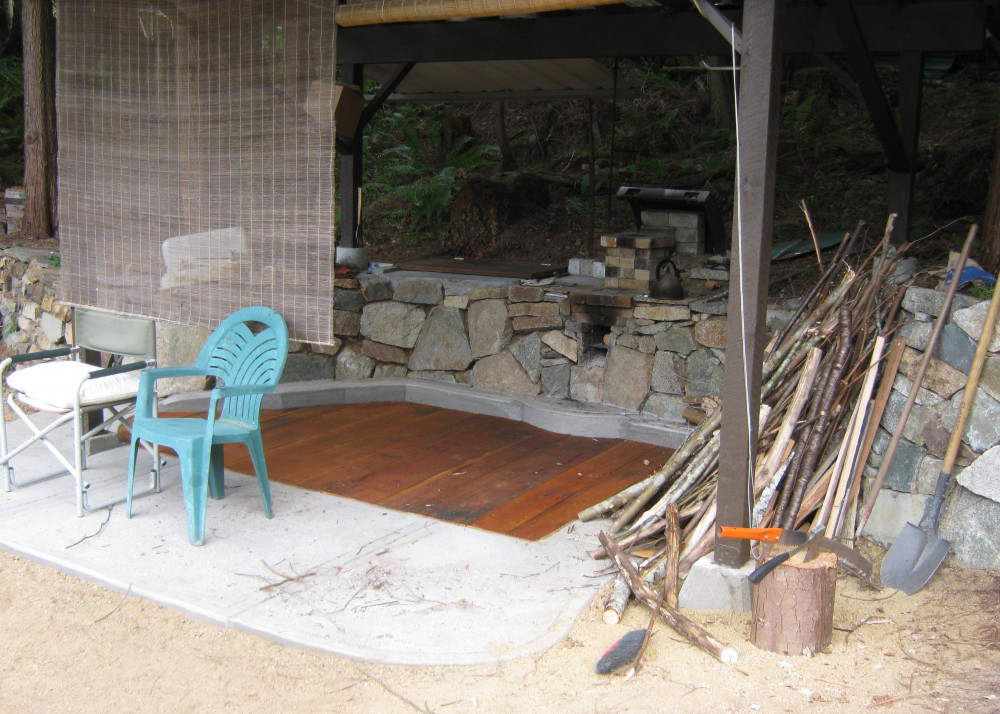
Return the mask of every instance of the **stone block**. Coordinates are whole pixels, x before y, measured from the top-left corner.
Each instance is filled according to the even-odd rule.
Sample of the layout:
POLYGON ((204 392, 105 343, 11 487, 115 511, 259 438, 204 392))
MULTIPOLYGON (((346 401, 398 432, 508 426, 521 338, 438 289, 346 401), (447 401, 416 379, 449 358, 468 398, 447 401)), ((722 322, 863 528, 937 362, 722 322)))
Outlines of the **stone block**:
POLYGON ((543 287, 537 286, 513 285, 509 288, 509 298, 511 302, 539 302, 543 300, 545 291, 543 287))
POLYGON ((44 335, 51 343, 56 344, 63 339, 65 331, 65 323, 50 313, 46 312, 41 315, 39 325, 44 335))
POLYGON ((506 299, 508 296, 508 287, 501 285, 493 286, 474 286, 469 289, 466 294, 470 301, 474 301, 488 299, 506 299))
MULTIPOLYGON (((368 303, 361 315, 359 325, 360 334, 374 341, 410 349, 415 345, 426 317, 422 309, 394 301, 368 303)), ((352 315, 357 313, 346 313, 352 315)))
POLYGON ((361 292, 352 290, 338 290, 334 289, 334 309, 356 312, 360 312, 364 307, 366 301, 361 292))
MULTIPOLYGON (((972 405, 965 431, 964 440, 972 450, 981 453, 1000 441, 1000 402, 987 394, 983 389, 977 389, 972 405)), ((952 397, 948 406, 941 414, 942 423, 950 430, 954 428, 961 400, 965 392, 963 388, 952 397)))
POLYGON ((372 376, 373 379, 380 379, 403 378, 407 377, 407 371, 405 365, 397 364, 378 364, 375 369, 372 376))
POLYGON ((408 370, 413 371, 443 370, 450 371, 464 371, 473 361, 468 335, 460 311, 456 308, 446 307, 442 305, 434 308, 426 318, 408 362, 408 370))
POLYGON ((578 360, 578 345, 576 340, 559 331, 550 331, 540 334, 542 342, 560 354, 568 358, 574 362, 578 360))
POLYGON ((922 447, 900 440, 886 474, 884 486, 898 492, 913 492, 916 484, 916 478, 924 452, 922 447))
POLYGON ((986 451, 970 465, 957 475, 957 482, 968 490, 980 496, 1000 503, 1000 445, 995 445, 986 451))
POLYGON ((656 345, 659 350, 665 350, 687 356, 698 347, 694 338, 693 329, 689 327, 670 326, 667 330, 655 335, 656 345))
MULTIPOLYGON (((193 364, 211 333, 209 329, 181 325, 170 322, 158 322, 156 328, 156 349, 158 366, 183 366, 193 364)), ((158 381, 157 388, 162 396, 182 392, 203 390, 208 382, 205 377, 184 377, 158 381)))
POLYGON ((940 536, 952 542, 951 554, 954 560, 967 567, 996 571, 1000 568, 1000 540, 996 537, 1000 530, 1000 504, 991 499, 982 497, 963 488, 957 488, 945 501, 941 514, 938 531, 940 536))
POLYGON ((550 330, 562 327, 562 318, 558 315, 552 316, 531 316, 517 317, 512 320, 512 325, 515 332, 525 332, 543 330, 550 330))
POLYGON ((532 382, 538 382, 541 375, 541 340, 537 332, 533 332, 515 339, 509 346, 510 351, 525 371, 532 382))
POLYGON ((723 369, 717 358, 705 350, 699 349, 692 353, 688 358, 687 365, 687 381, 685 385, 685 395, 693 397, 698 397, 712 395, 720 395, 722 391, 723 369))
POLYGON ((502 299, 483 299, 470 303, 467 316, 471 354, 474 359, 492 354, 496 354, 508 344, 513 334, 513 327, 508 315, 506 301, 502 299))
POLYGON ((642 408, 643 413, 652 415, 662 419, 679 422, 683 420, 683 416, 684 409, 688 406, 683 398, 676 396, 654 392, 649 394, 642 408))
POLYGON ((443 304, 447 307, 451 307, 463 310, 467 309, 469 304, 469 300, 467 295, 445 295, 443 304))
POLYGON ((559 304, 554 302, 526 302, 522 303, 512 303, 507 310, 511 318, 526 316, 551 316, 559 314, 559 304))
MULTIPOLYGON (((946 294, 935 289, 912 286, 907 289, 902 302, 902 308, 910 312, 927 314, 935 317, 940 314, 946 294)), ((972 305, 974 301, 970 298, 961 294, 956 294, 953 299, 951 310, 953 314, 957 311, 965 309, 972 305)))
POLYGON ((934 355, 956 370, 965 374, 970 373, 976 350, 978 338, 974 340, 967 335, 962 329, 953 323, 947 323, 943 327, 934 355))
POLYGON ((303 381, 326 380, 335 378, 335 364, 333 359, 324 355, 304 353, 289 354, 281 379, 282 383, 303 381))
POLYGON ((895 540, 908 522, 919 524, 931 497, 920 494, 902 493, 883 488, 879 493, 868 521, 862 533, 881 546, 890 546, 895 540))
POLYGON ((492 389, 505 392, 531 394, 538 394, 540 387, 539 383, 532 382, 528 375, 515 358, 509 351, 505 350, 497 354, 484 357, 476 362, 472 370, 472 383, 475 387, 485 389, 492 389))
POLYGON ((406 364, 409 359, 409 352, 401 347, 386 344, 365 339, 362 343, 361 348, 361 353, 379 362, 385 363, 406 364))
POLYGON ((656 353, 654 357, 651 380, 651 387, 653 391, 666 394, 680 395, 684 394, 685 361, 679 354, 661 350, 656 353))
POLYGON ((343 337, 353 337, 360 335, 360 328, 362 317, 359 313, 347 311, 334 310, 334 333, 343 337))
MULTIPOLYGON (((982 301, 972 306, 952 311, 952 321, 973 340, 977 343, 985 328, 985 322, 989 306, 989 301, 982 301)), ((994 327, 991 339, 987 350, 992 353, 1000 352, 1000 331, 994 327)))
POLYGON ((393 296, 394 301, 405 303, 427 305, 438 305, 442 303, 444 296, 443 285, 439 280, 423 278, 414 278, 401 281, 395 285, 393 296))
POLYGON ((555 398, 569 398, 570 365, 566 363, 547 366, 543 366, 541 372, 542 391, 545 396, 555 398))
POLYGON ((361 283, 361 292, 367 302, 375 302, 384 301, 392 299, 394 289, 390 280, 382 277, 368 279, 361 283))
POLYGON ((646 319, 655 321, 672 322, 682 321, 690 319, 691 315, 690 309, 685 305, 663 304, 643 304, 635 306, 633 314, 636 319, 646 319))
POLYGON ((375 360, 361 353, 352 345, 345 345, 335 358, 335 378, 339 380, 352 380, 367 379, 372 376, 375 366, 375 360))
POLYGON ((649 391, 654 357, 625 347, 617 346, 610 350, 601 390, 601 402, 635 411, 640 409, 649 391))
POLYGON ((694 331, 694 337, 696 342, 706 347, 724 349, 726 346, 726 335, 728 320, 721 318, 712 318, 695 323, 694 331))

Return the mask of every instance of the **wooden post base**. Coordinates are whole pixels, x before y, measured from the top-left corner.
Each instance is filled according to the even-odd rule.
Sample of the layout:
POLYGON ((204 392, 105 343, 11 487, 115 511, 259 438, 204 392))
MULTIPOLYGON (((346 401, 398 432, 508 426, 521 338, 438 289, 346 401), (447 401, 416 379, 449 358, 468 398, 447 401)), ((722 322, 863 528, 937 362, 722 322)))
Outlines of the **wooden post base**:
MULTIPOLYGON (((751 642, 760 649, 785 654, 798 655, 818 652, 826 649, 831 641, 833 626, 833 614, 837 575, 837 556, 828 552, 823 552, 809 562, 804 562, 804 554, 795 555, 767 576, 753 589, 752 602, 751 642)), ((776 549, 770 556, 776 556, 780 551, 776 549)))

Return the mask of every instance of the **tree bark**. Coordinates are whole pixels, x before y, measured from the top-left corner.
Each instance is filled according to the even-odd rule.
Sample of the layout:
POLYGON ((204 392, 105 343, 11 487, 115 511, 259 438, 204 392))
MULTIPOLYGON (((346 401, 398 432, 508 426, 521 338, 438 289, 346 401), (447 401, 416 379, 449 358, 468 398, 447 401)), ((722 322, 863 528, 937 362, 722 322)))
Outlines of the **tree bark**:
POLYGON ((26 199, 22 234, 29 239, 53 236, 57 225, 56 190, 55 65, 55 25, 51 0, 22 0, 22 35, 24 70, 25 132, 25 179, 26 199))
POLYGON ((837 574, 837 557, 831 553, 821 553, 816 559, 802 563, 802 555, 795 556, 768 575, 753 590, 751 641, 758 648, 777 653, 797 655, 822 651, 828 647, 832 638, 833 616, 837 574))
POLYGON ((982 251, 980 258, 980 266, 989 271, 995 273, 1000 269, 1000 127, 998 127, 993 163, 990 180, 984 224, 982 251))

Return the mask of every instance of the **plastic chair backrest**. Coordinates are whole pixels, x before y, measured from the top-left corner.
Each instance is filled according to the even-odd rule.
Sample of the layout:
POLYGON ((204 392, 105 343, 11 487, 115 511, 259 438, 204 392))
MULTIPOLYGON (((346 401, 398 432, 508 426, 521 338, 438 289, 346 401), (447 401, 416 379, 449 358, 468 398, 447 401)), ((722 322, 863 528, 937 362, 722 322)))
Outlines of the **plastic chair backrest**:
POLYGON ((153 359, 156 354, 156 339, 155 322, 147 318, 124 315, 78 307, 73 309, 73 330, 74 344, 78 347, 116 355, 123 355, 140 359, 153 359))
MULTIPOLYGON (((228 317, 215 329, 198 356, 196 364, 206 374, 216 377, 225 386, 265 385, 273 388, 279 381, 287 358, 289 341, 287 325, 282 317, 270 308, 255 306, 239 310, 228 317), (250 329, 254 323, 259 323, 263 329, 250 329)), ((262 393, 226 398, 219 418, 253 426, 258 424, 262 393)))

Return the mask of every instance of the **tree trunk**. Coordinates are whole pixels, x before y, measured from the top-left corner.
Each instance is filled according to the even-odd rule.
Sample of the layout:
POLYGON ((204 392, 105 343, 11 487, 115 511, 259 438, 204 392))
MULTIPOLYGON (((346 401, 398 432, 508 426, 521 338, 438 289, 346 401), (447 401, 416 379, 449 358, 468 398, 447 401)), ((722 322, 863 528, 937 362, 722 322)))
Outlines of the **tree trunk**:
POLYGON ((502 100, 495 104, 496 114, 496 123, 497 139, 501 154, 501 169, 504 171, 511 171, 516 170, 517 166, 516 159, 510 146, 506 129, 505 110, 505 104, 502 100))
POLYGON ((754 588, 752 605, 751 642, 759 648, 776 653, 798 655, 823 651, 830 645, 833 627, 833 614, 837 574, 837 557, 825 551, 812 561, 804 562, 801 556, 794 556, 766 577, 754 588))
POLYGON ((995 273, 1000 269, 1000 127, 998 127, 997 136, 985 215, 982 249, 980 260, 980 266, 989 271, 995 273))
POLYGON ((56 192, 55 67, 54 37, 55 25, 51 0, 22 0, 22 34, 24 69, 25 131, 25 183, 26 195, 23 234, 27 239, 53 236, 57 225, 56 192))

